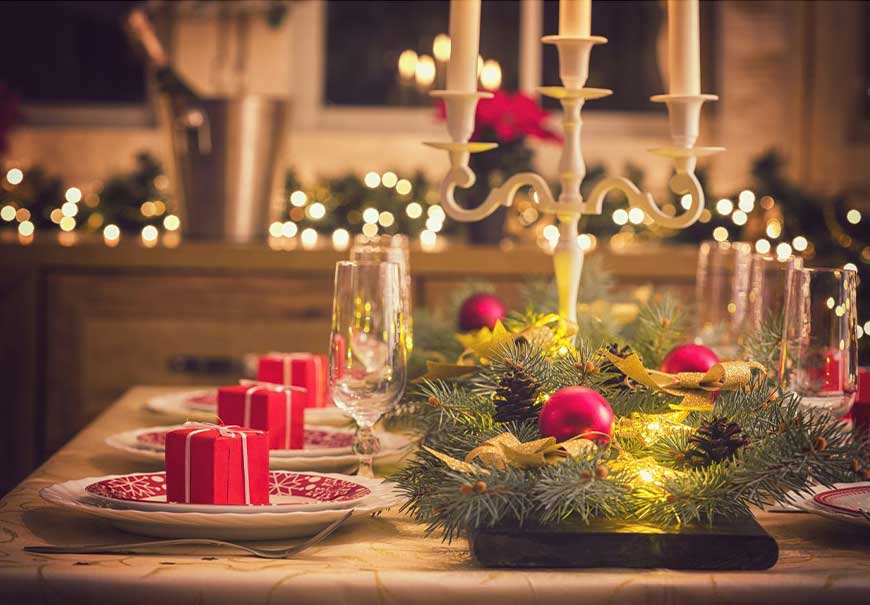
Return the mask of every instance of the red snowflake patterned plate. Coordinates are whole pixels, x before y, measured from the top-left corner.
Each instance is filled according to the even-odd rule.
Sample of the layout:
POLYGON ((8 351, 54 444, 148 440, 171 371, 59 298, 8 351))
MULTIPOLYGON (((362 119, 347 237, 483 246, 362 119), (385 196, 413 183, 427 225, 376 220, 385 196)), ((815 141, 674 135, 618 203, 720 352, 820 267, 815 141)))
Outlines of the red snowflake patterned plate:
POLYGON ((815 494, 813 499, 816 504, 826 509, 846 514, 864 517, 864 512, 870 513, 870 486, 864 485, 829 490, 815 494))
MULTIPOLYGON (((303 450, 270 450, 270 456, 297 456, 310 454, 314 455, 350 453, 352 449, 354 438, 354 432, 327 427, 307 426, 305 430, 303 450)), ((136 435, 137 444, 162 452, 165 446, 166 435, 171 431, 180 427, 162 427, 151 431, 142 432, 136 435)))
POLYGON ((288 512, 345 509, 360 503, 371 494, 371 490, 351 477, 286 471, 270 471, 270 505, 223 505, 168 503, 166 499, 166 481, 164 472, 129 474, 102 480, 86 485, 85 490, 88 495, 111 507, 137 510, 170 512, 249 513, 284 513, 288 512))

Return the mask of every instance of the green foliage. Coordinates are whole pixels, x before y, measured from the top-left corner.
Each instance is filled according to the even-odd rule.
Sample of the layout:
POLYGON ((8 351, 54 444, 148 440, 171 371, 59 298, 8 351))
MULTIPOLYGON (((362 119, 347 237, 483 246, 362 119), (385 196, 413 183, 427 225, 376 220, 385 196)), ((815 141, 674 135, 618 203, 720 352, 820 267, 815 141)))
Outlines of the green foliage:
POLYGON ((632 349, 640 355, 646 367, 658 368, 669 351, 682 342, 687 338, 688 321, 682 309, 670 295, 666 294, 661 300, 645 306, 640 311, 633 327, 632 349))
MULTIPOLYGON (((664 526, 691 523, 713 523, 716 519, 748 516, 751 507, 783 502, 790 491, 806 493, 813 482, 827 485, 859 477, 870 468, 855 437, 841 430, 837 418, 802 413, 797 396, 779 391, 767 376, 757 374, 743 390, 719 393, 712 410, 676 417, 671 407, 676 398, 642 387, 631 387, 601 369, 604 346, 583 341, 565 354, 559 356, 523 338, 503 346, 492 358, 492 364, 461 380, 425 382, 414 388, 402 407, 426 447, 459 460, 487 440, 508 430, 524 443, 541 438, 534 418, 501 424, 495 417, 497 388, 519 363, 545 394, 569 385, 587 385, 605 395, 618 418, 612 444, 599 444, 561 462, 523 468, 490 466, 476 458, 468 473, 453 469, 424 449, 394 477, 407 499, 403 508, 432 532, 450 541, 472 528, 500 525, 587 523, 598 518, 619 518, 664 526), (716 447, 703 465, 692 464, 690 452, 702 439, 716 447)), ((642 339, 628 343, 654 357, 681 338, 676 305, 666 300, 641 310, 637 327, 642 339)))

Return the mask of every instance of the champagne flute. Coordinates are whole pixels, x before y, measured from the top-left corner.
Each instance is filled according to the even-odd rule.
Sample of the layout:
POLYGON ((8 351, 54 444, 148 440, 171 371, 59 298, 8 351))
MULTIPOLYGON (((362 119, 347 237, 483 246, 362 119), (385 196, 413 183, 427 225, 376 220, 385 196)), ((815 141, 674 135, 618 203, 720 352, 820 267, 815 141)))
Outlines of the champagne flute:
POLYGON ((779 367, 781 385, 802 397, 801 406, 810 412, 827 413, 839 418, 846 414, 853 404, 857 389, 857 320, 856 297, 858 277, 856 271, 847 269, 795 268, 788 273, 784 328, 779 367))
POLYGON ((365 261, 394 262, 399 265, 399 269, 404 322, 402 327, 405 331, 404 341, 410 355, 413 340, 412 297, 412 289, 410 269, 410 256, 408 238, 404 235, 399 234, 395 235, 383 235, 371 237, 363 235, 357 235, 350 250, 349 261, 365 261))
POLYGON ((787 278, 790 270, 803 267, 803 262, 800 257, 792 256, 785 258, 752 254, 750 264, 750 272, 747 300, 747 307, 738 337, 738 342, 743 358, 749 358, 762 363, 772 372, 778 367, 779 361, 787 287, 787 278))
POLYGON ((360 261, 343 261, 336 264, 334 297, 329 357, 329 387, 333 400, 338 407, 354 418, 358 428, 353 448, 360 460, 359 475, 373 477, 372 458, 380 445, 372 430, 377 421, 397 403, 405 389, 407 357, 399 265, 392 262, 360 261))
POLYGON ((744 242, 720 242, 707 241, 701 242, 696 275, 696 298, 698 307, 696 314, 696 341, 713 349, 722 359, 734 359, 738 353, 738 340, 740 329, 747 311, 747 299, 750 271, 751 245, 744 242))

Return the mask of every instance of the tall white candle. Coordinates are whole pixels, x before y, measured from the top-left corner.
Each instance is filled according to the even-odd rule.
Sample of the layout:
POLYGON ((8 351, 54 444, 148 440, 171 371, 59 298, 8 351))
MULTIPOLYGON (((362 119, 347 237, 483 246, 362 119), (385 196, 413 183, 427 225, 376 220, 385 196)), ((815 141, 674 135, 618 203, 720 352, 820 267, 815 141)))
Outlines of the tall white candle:
POLYGON ((477 91, 477 62, 479 51, 479 38, 481 6, 480 0, 450 0, 450 36, 451 48, 450 57, 447 69, 447 91, 473 92, 477 91))
POLYGON ((559 7, 559 35, 571 37, 589 37, 591 34, 591 0, 560 0, 559 7))
POLYGON ((669 92, 673 95, 697 95, 701 93, 700 80, 700 62, 699 9, 698 0, 668 0, 669 80, 669 92))

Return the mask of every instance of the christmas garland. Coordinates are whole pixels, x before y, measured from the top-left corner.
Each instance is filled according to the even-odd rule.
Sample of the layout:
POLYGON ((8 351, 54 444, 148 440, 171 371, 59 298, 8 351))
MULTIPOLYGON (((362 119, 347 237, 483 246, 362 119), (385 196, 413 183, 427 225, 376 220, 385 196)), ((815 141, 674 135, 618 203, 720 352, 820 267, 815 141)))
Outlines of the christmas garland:
POLYGON ((784 502, 790 492, 807 493, 812 482, 824 484, 870 478, 870 462, 862 456, 862 445, 831 416, 802 413, 797 395, 782 392, 760 364, 733 362, 718 364, 688 347, 673 346, 686 340, 677 305, 668 300, 645 306, 614 341, 595 346, 553 315, 529 312, 458 337, 464 349, 455 361, 431 360, 392 420, 420 432, 422 448, 416 458, 394 477, 407 498, 403 510, 449 541, 479 527, 549 525, 612 518, 669 526, 747 517, 751 509, 784 502), (709 369, 690 367, 697 362, 709 369))

